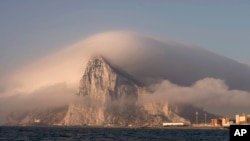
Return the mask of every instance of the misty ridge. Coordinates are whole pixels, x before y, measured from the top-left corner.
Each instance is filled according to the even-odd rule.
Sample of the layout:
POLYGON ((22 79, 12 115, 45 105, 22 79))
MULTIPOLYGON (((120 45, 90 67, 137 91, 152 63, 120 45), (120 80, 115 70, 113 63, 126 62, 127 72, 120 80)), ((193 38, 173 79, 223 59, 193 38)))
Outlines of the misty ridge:
MULTIPOLYGON (((169 40, 165 40, 137 33, 124 31, 117 31, 98 34, 84 40, 63 50, 50 55, 38 60, 31 64, 15 70, 0 80, 0 113, 5 116, 13 111, 23 111, 31 109, 55 107, 79 101, 79 97, 76 94, 78 91, 80 79, 84 73, 86 65, 91 56, 96 55, 100 55, 107 59, 111 65, 116 67, 126 72, 152 90, 149 94, 137 103, 157 102, 166 101, 181 103, 191 103, 208 111, 220 115, 233 115, 237 113, 250 112, 249 108, 250 104, 248 100, 250 99, 250 70, 249 66, 239 63, 233 60, 192 45, 169 40)), ((94 103, 98 105, 98 100, 94 103)), ((88 105, 87 100, 84 104, 88 105)))

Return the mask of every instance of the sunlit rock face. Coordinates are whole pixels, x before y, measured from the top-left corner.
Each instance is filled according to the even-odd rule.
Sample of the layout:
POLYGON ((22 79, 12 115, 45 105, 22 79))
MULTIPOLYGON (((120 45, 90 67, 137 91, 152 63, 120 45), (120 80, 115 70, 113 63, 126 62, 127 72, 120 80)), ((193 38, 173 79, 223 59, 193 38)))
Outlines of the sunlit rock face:
POLYGON ((101 99, 102 102, 108 102, 118 100, 122 100, 131 101, 131 103, 134 103, 137 99, 138 95, 138 91, 139 85, 132 77, 125 73, 121 71, 110 66, 102 57, 98 56, 94 57, 89 61, 84 74, 80 82, 80 88, 79 95, 83 96, 84 95, 88 95, 91 97, 89 98, 97 99, 101 99))
MULTIPOLYGON (((82 77, 80 81, 79 96, 80 100, 79 103, 70 105, 69 108, 68 115, 65 117, 64 124, 69 125, 83 125, 87 124, 96 125, 101 125, 111 123, 115 123, 112 121, 117 119, 120 114, 126 114, 123 112, 127 112, 127 113, 133 110, 127 108, 135 108, 139 92, 142 88, 139 83, 135 81, 132 77, 118 69, 110 66, 108 62, 103 58, 99 56, 94 56, 96 57, 91 58, 82 77)), ((122 118, 125 119, 126 115, 122 118)))
MULTIPOLYGON (((99 56, 95 56, 90 59, 87 65, 83 76, 80 81, 79 94, 79 99, 80 97, 79 103, 70 105, 69 108, 68 114, 65 118, 64 124, 75 125, 91 124, 92 125, 100 125, 112 123, 113 125, 117 118, 123 117, 124 120, 127 114, 135 109, 138 96, 140 89, 143 89, 140 84, 133 79, 133 77, 122 71, 118 69, 111 66, 103 57, 99 56)), ((132 112, 131 114, 136 114, 132 112)))

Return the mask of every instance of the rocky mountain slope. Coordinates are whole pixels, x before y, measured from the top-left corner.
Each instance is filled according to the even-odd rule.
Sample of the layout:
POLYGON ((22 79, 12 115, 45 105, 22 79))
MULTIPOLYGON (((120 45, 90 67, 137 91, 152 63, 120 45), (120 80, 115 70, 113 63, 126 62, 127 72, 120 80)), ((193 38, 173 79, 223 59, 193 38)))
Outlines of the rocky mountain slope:
MULTIPOLYGON (((204 115, 205 111, 190 104, 183 104, 171 103, 171 100, 157 101, 149 101, 145 102, 141 100, 151 94, 149 89, 144 86, 144 85, 133 78, 132 76, 110 64, 107 60, 100 56, 95 56, 90 59, 83 75, 80 81, 79 91, 78 95, 79 97, 77 102, 68 105, 66 108, 61 108, 60 110, 40 111, 23 113, 22 116, 14 115, 9 116, 7 124, 15 124, 32 125, 38 118, 41 123, 49 125, 83 126, 82 125, 104 126, 161 126, 163 122, 182 122, 189 123, 195 121, 195 112, 198 111, 200 115, 204 115)), ((215 116, 206 112, 207 114, 207 120, 215 116)))

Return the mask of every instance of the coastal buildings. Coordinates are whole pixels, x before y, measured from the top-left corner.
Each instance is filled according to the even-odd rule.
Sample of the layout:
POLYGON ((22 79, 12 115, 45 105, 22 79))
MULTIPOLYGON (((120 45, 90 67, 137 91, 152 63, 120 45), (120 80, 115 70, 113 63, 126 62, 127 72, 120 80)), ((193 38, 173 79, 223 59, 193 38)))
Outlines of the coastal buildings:
POLYGON ((214 119, 211 119, 211 121, 210 125, 213 126, 218 126, 227 127, 233 124, 239 124, 237 125, 244 124, 250 124, 250 114, 241 114, 243 115, 238 114, 236 116, 235 114, 235 119, 231 119, 227 117, 223 117, 214 119))
POLYGON ((239 124, 250 124, 250 115, 248 114, 249 115, 244 114, 240 115, 238 113, 235 117, 236 122, 234 123, 239 124))
POLYGON ((164 127, 177 127, 188 126, 201 128, 205 127, 204 128, 216 127, 214 128, 227 128, 231 125, 236 125, 249 124, 250 126, 250 114, 237 114, 236 116, 235 114, 235 119, 233 118, 226 117, 222 117, 211 119, 211 122, 209 123, 208 124, 205 120, 204 124, 203 122, 197 124, 196 122, 192 123, 175 122, 165 122, 161 125, 164 127))
POLYGON ((222 118, 212 119, 211 118, 211 122, 210 125, 213 126, 221 126, 226 127, 230 126, 230 125, 235 123, 235 120, 233 119, 228 118, 230 117, 220 117, 222 118))
POLYGON ((213 126, 221 126, 222 125, 222 121, 221 118, 217 118, 219 119, 211 119, 211 123, 209 123, 213 126))

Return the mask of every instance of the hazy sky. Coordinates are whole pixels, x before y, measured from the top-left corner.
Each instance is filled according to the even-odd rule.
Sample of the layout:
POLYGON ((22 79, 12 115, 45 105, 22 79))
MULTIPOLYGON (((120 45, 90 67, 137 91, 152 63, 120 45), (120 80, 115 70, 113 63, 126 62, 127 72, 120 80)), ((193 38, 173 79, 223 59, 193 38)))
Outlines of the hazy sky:
POLYGON ((54 52, 96 33, 112 30, 127 30, 145 33, 151 35, 192 43, 217 53, 237 60, 241 62, 250 64, 250 7, 250 1, 246 0, 237 1, 227 0, 214 0, 210 1, 200 0, 191 0, 187 2, 183 0, 176 1, 172 0, 166 1, 162 0, 151 2, 146 0, 128 1, 98 1, 70 0, 44 0, 40 1, 26 0, 0 0, 0 74, 32 60, 43 56, 52 52, 54 52))

